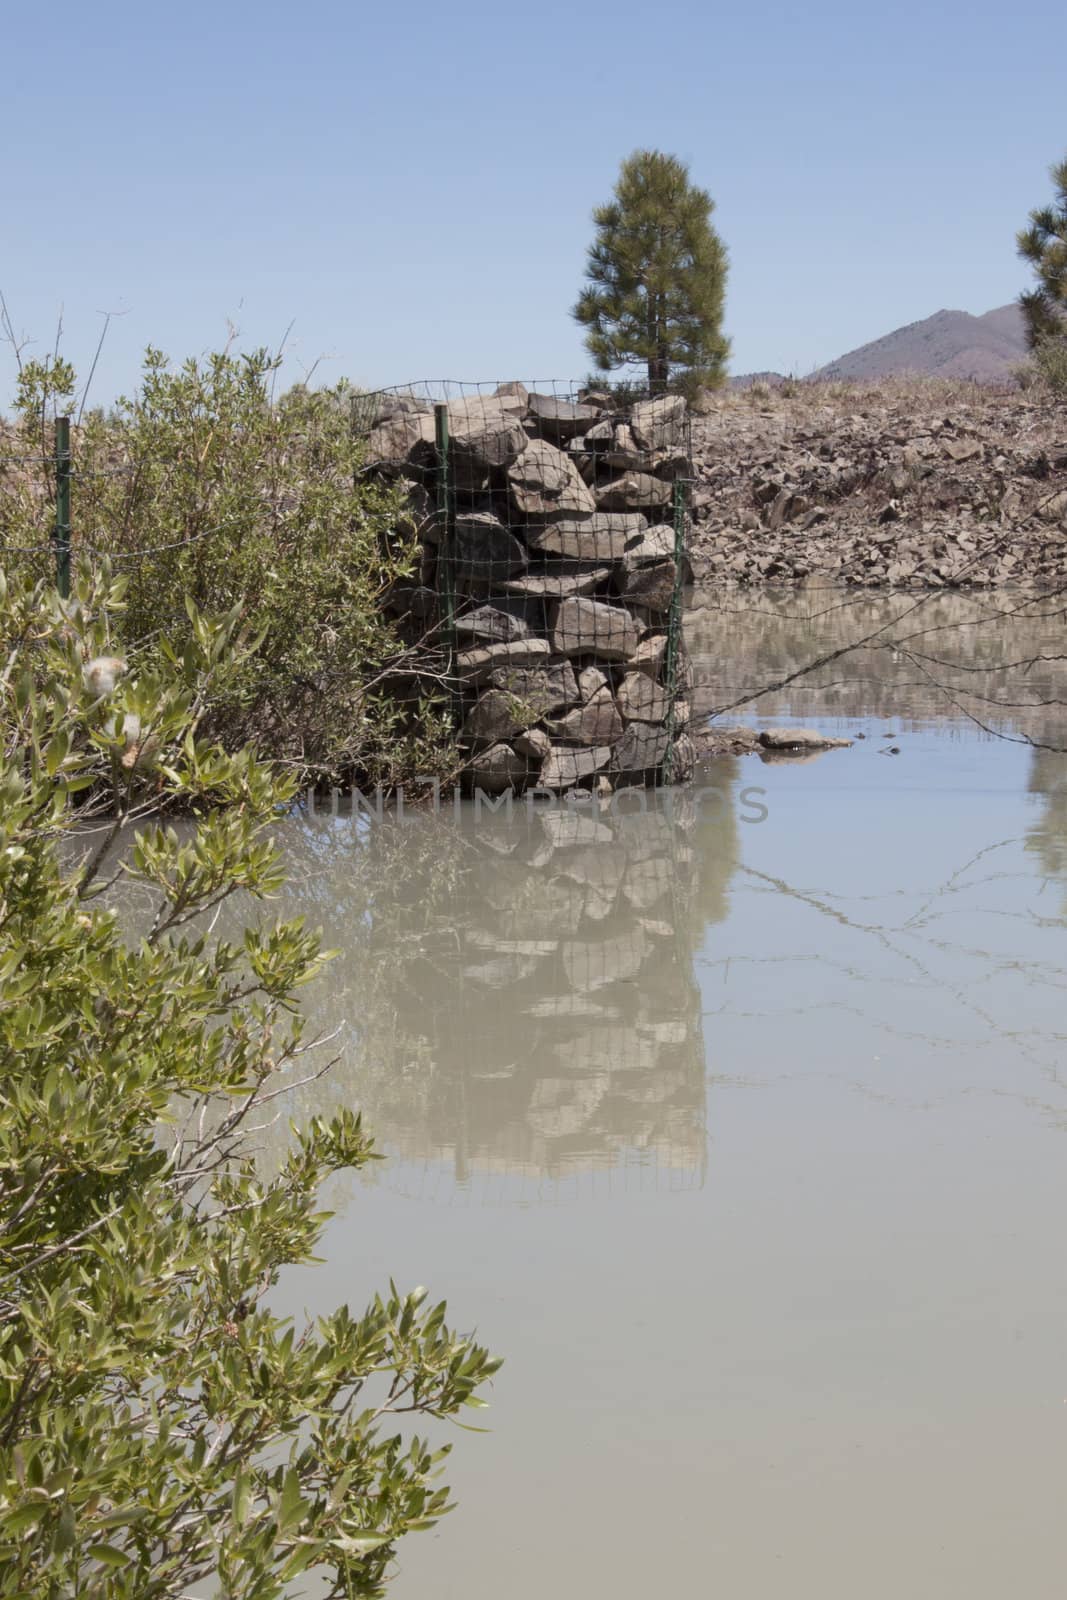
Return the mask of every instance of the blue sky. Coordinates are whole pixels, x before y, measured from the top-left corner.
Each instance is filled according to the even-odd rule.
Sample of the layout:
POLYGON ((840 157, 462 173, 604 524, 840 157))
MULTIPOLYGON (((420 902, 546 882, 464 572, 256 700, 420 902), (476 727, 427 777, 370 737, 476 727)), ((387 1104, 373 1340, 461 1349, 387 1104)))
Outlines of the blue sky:
MULTIPOLYGON (((147 342, 177 357, 222 344, 231 321, 246 344, 276 344, 293 321, 291 375, 323 356, 318 374, 376 385, 418 378, 572 377, 588 370, 579 331, 567 314, 580 285, 593 205, 608 197, 622 156, 644 145, 678 153, 713 196, 732 262, 726 309, 735 370, 808 370, 857 344, 946 306, 980 312, 1013 298, 1028 280, 1012 239, 1030 207, 1050 197, 1047 166, 1067 150, 1067 7, 1044 0, 867 6, 812 0, 810 4, 558 3, 346 4, 330 0, 135 6, 99 0, 94 6, 3 7, 4 197, 0 281, 16 326, 50 347, 62 305, 65 353, 85 371, 106 309, 125 312, 112 326, 93 392, 98 400, 132 387, 147 342)), ((14 362, 0 352, 0 400, 9 400, 14 362)))

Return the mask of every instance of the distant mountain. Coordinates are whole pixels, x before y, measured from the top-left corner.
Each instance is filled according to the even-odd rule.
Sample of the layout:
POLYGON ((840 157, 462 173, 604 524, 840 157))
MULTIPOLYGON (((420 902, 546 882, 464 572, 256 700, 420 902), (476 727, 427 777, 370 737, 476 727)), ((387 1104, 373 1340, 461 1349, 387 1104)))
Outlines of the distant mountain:
POLYGON ((850 352, 811 374, 811 380, 871 380, 894 375, 913 375, 1009 383, 1027 351, 1022 314, 1016 304, 1009 304, 979 316, 956 310, 942 310, 923 320, 906 326, 850 352))
POLYGON ((729 389, 746 389, 758 384, 770 387, 776 387, 785 382, 784 375, 775 371, 763 371, 730 376, 727 381, 729 389))

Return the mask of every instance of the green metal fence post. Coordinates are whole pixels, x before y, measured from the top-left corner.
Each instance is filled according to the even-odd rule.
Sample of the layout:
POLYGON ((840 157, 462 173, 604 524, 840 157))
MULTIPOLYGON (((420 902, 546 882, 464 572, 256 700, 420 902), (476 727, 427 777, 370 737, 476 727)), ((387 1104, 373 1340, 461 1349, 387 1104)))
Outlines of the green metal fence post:
POLYGON ((56 511, 54 536, 56 553, 56 577, 58 592, 63 599, 68 598, 70 589, 71 523, 71 469, 70 416, 60 416, 55 421, 55 463, 56 511))
POLYGON ((441 612, 442 633, 447 655, 447 672, 452 683, 453 713, 458 710, 455 682, 456 656, 456 609, 454 553, 455 508, 450 477, 449 420, 447 403, 437 403, 435 407, 435 433, 437 468, 437 505, 439 529, 437 583, 441 612))
POLYGON ((687 479, 677 478, 673 485, 673 517, 675 576, 668 617, 666 661, 666 683, 669 697, 667 721, 668 746, 661 769, 664 783, 669 785, 673 780, 675 712, 677 693, 678 664, 681 644, 683 575, 686 556, 686 533, 689 483, 687 479))

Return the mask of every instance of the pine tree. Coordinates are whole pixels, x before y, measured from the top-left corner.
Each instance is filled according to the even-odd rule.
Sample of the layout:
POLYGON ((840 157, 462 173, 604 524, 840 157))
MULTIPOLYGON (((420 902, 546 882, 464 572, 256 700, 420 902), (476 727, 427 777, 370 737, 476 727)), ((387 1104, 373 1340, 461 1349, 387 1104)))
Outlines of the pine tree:
POLYGON ((587 283, 572 313, 587 328, 586 347, 600 372, 645 362, 651 391, 666 390, 673 372, 688 387, 722 383, 730 346, 721 329, 727 265, 726 248, 709 220, 715 205, 708 193, 690 183, 688 166, 677 158, 657 151, 637 150, 623 162, 612 200, 592 213, 597 233, 588 254, 587 283))
POLYGON ((1053 203, 1031 211, 1029 227, 1020 231, 1017 238, 1018 253, 1033 265, 1038 282, 1037 288, 1020 295, 1020 304, 1026 320, 1028 341, 1035 353, 1047 340, 1067 340, 1067 157, 1049 170, 1056 193, 1053 203))

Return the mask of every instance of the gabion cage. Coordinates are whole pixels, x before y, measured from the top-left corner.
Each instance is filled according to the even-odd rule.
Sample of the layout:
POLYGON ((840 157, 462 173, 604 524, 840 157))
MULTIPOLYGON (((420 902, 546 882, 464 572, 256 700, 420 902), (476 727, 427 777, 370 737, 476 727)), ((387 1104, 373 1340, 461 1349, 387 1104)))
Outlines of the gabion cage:
POLYGON ((683 398, 674 394, 625 399, 556 382, 481 384, 419 382, 356 397, 354 423, 365 439, 365 471, 401 482, 422 541, 419 579, 391 599, 441 647, 468 786, 492 793, 537 788, 550 792, 684 781, 694 768, 688 693, 692 680, 681 637, 682 588, 688 577, 688 489, 692 474, 689 415, 683 398))

